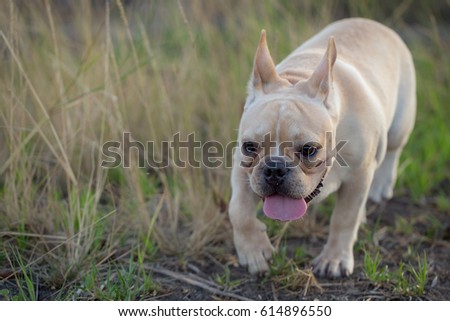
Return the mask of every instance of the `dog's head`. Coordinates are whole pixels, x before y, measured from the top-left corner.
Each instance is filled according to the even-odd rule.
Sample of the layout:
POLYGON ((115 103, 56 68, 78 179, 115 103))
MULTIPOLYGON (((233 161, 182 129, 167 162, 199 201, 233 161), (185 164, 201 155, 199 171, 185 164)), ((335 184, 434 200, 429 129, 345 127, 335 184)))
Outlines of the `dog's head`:
POLYGON ((333 38, 330 38, 327 50, 319 64, 307 79, 292 83, 285 77, 278 74, 268 49, 264 29, 255 57, 252 77, 249 83, 248 96, 240 124, 239 137, 240 150, 239 155, 240 166, 245 167, 250 179, 250 185, 254 192, 264 200, 264 211, 267 216, 284 221, 298 219, 306 213, 307 203, 318 194, 332 155, 326 155, 327 147, 335 145, 332 140, 335 135, 334 104, 332 85, 332 70, 336 57, 336 50, 333 38))

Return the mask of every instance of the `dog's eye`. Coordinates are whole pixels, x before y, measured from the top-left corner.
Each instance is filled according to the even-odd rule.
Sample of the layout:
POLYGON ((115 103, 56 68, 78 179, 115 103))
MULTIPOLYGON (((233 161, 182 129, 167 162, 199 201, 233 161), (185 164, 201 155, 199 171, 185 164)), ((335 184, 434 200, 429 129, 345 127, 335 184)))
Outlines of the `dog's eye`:
POLYGON ((301 155, 304 157, 314 157, 317 153, 318 149, 317 147, 310 145, 307 144, 303 145, 300 151, 301 155))
POLYGON ((242 145, 242 153, 247 156, 255 156, 255 155, 258 151, 259 146, 258 143, 254 142, 244 142, 242 145))

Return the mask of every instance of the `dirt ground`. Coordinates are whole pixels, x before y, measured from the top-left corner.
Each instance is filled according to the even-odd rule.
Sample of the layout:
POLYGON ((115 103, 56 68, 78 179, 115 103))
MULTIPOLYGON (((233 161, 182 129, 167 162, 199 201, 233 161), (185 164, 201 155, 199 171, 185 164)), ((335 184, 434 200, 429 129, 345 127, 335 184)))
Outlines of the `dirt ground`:
MULTIPOLYGON (((355 247, 355 269, 352 276, 342 279, 315 279, 308 269, 309 262, 319 253, 326 240, 326 225, 329 219, 318 213, 311 215, 317 215, 315 225, 316 232, 312 231, 308 221, 299 223, 305 229, 310 229, 306 237, 298 233, 287 232, 283 238, 286 250, 285 260, 294 257, 296 249, 300 247, 306 250, 303 259, 295 263, 296 273, 289 272, 292 267, 273 273, 269 276, 251 277, 245 268, 239 266, 231 242, 220 246, 222 253, 204 255, 200 258, 180 263, 179 259, 171 257, 159 257, 158 262, 145 265, 160 290, 152 294, 143 294, 141 299, 150 300, 305 300, 450 300, 450 216, 447 211, 439 210, 434 199, 424 199, 419 206, 406 197, 392 199, 384 206, 372 208, 366 224, 360 229, 358 242, 355 247), (390 271, 395 271, 401 261, 417 266, 415 255, 425 253, 428 261, 428 272, 424 295, 409 295, 401 292, 393 282, 370 282, 363 270, 364 249, 378 249, 382 259, 380 267, 388 267, 390 271)), ((62 292, 37 284, 40 300, 55 300, 62 292)), ((17 285, 12 279, 3 283, 0 288, 7 289, 11 297, 18 292, 17 285)), ((75 296, 71 299, 79 300, 84 298, 75 296)), ((5 299, 0 292, 0 300, 5 299)))
MULTIPOLYGON (((368 219, 367 224, 360 232, 360 237, 369 238, 370 230, 375 230, 372 241, 377 243, 382 259, 381 266, 387 266, 392 270, 399 266, 400 261, 408 262, 408 250, 420 254, 425 253, 429 264, 427 281, 424 295, 409 295, 398 291, 395 285, 387 283, 371 283, 365 275, 363 269, 363 250, 355 250, 355 271, 351 277, 336 280, 318 279, 317 282, 320 288, 311 284, 306 292, 304 287, 292 288, 287 279, 280 283, 280 277, 250 277, 246 270, 233 262, 234 255, 224 263, 212 257, 186 263, 183 269, 170 264, 150 267, 154 274, 155 279, 166 290, 150 299, 161 300, 307 300, 450 300, 450 218, 449 213, 438 211, 432 200, 424 200, 422 205, 415 205, 406 197, 393 199, 383 206, 375 209, 368 219), (220 287, 214 279, 214 275, 223 275, 225 269, 229 269, 229 284, 220 287), (400 215, 404 220, 395 220, 400 215), (400 222, 406 223, 402 229, 400 222)), ((287 238, 287 256, 293 255, 293 249, 300 244, 307 248, 309 254, 308 261, 318 254, 325 240, 312 237, 304 238, 287 238)), ((308 268, 306 264, 299 269, 308 268)))

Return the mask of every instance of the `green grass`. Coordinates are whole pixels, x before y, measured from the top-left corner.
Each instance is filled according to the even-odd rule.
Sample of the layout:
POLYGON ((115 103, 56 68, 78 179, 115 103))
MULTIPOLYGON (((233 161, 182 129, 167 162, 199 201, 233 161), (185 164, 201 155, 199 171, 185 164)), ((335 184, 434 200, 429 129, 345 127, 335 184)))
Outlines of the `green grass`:
POLYGON ((421 296, 425 294, 425 286, 427 285, 429 270, 429 264, 425 252, 422 256, 417 255, 415 262, 411 262, 405 263, 401 260, 398 265, 394 267, 382 266, 381 262, 382 260, 380 253, 378 251, 373 254, 366 252, 364 253, 363 270, 365 275, 373 285, 383 286, 388 288, 393 293, 399 294, 403 296, 421 296))
POLYGON ((417 76, 418 108, 416 125, 408 144, 402 156, 402 160, 399 168, 400 176, 397 185, 402 189, 408 189, 417 200, 433 191, 436 186, 448 178, 450 174, 447 164, 450 157, 450 142, 448 138, 448 129, 445 119, 449 119, 450 113, 449 108, 441 108, 450 101, 450 94, 447 89, 450 81, 450 67, 448 55, 443 54, 444 39, 440 31, 434 26, 426 32, 432 41, 430 45, 431 49, 412 44, 417 76), (430 59, 430 54, 435 56, 435 60, 430 59))
MULTIPOLYGON (((413 53, 418 77, 418 110, 416 127, 401 159, 396 194, 410 195, 418 202, 435 195, 440 186, 449 180, 450 144, 448 137, 450 64, 447 53, 450 48, 439 28, 447 27, 440 17, 440 2, 413 1, 408 8, 386 3, 382 8, 377 1, 245 1, 231 5, 227 2, 134 1, 125 6, 118 0, 93 6, 87 1, 68 3, 65 11, 52 1, 3 1, 0 5, 0 39, 2 55, 0 74, 0 264, 13 272, 7 282, 15 282, 21 292, 1 289, 0 295, 9 299, 32 300, 41 298, 39 288, 54 289, 56 299, 145 299, 163 291, 145 270, 145 264, 157 262, 163 257, 176 257, 181 263, 208 253, 222 258, 233 249, 224 246, 231 235, 227 229, 226 207, 230 195, 229 168, 199 169, 170 167, 160 171, 147 171, 137 168, 136 154, 131 160, 131 168, 100 168, 102 144, 111 140, 121 140, 123 132, 130 132, 133 140, 152 141, 158 146, 178 132, 184 138, 193 131, 201 141, 214 140, 225 144, 235 139, 245 91, 260 30, 265 27, 273 56, 278 62, 298 45, 337 17, 358 15, 376 19, 396 29, 406 40, 413 53)), ((306 250, 298 248, 292 261, 283 250, 275 260, 277 273, 289 270, 288 275, 302 279, 298 267, 308 259, 306 250)), ((401 272, 416 279, 413 286, 421 284, 424 266, 401 272)), ((448 195, 440 193, 435 201, 440 211, 449 211, 448 195)), ((440 235, 444 227, 431 221, 428 235, 440 235)), ((268 224, 272 236, 284 233, 281 224, 268 224)), ((233 283, 226 271, 215 280, 231 287, 233 283)), ((407 224, 398 219, 398 228, 409 234, 407 224)), ((409 293, 408 286, 398 285, 399 292, 409 293)), ((161 151, 156 149, 154 158, 161 159, 161 151)), ((421 293, 415 287, 412 293, 421 293)))
POLYGON ((92 267, 88 273, 81 282, 78 294, 86 299, 95 298, 99 300, 117 300, 126 301, 139 300, 157 294, 160 289, 159 285, 154 282, 151 274, 139 268, 139 265, 130 260, 129 265, 110 265, 106 271, 99 271, 97 267, 92 267))
POLYGON ((233 280, 231 276, 231 271, 229 267, 225 265, 223 273, 219 274, 215 274, 213 275, 213 279, 217 284, 222 286, 228 290, 230 290, 243 283, 243 280, 233 280))
POLYGON ((32 270, 28 269, 23 260, 20 253, 16 252, 16 253, 12 252, 18 264, 22 278, 20 279, 16 279, 17 284, 19 292, 18 297, 24 300, 33 300, 33 301, 37 300, 37 290, 35 286, 37 280, 33 280, 35 277, 32 270))
POLYGON ((381 258, 379 252, 377 252, 372 257, 369 253, 365 252, 363 262, 363 270, 366 276, 372 283, 376 283, 385 282, 389 280, 389 274, 387 266, 381 267, 381 258))

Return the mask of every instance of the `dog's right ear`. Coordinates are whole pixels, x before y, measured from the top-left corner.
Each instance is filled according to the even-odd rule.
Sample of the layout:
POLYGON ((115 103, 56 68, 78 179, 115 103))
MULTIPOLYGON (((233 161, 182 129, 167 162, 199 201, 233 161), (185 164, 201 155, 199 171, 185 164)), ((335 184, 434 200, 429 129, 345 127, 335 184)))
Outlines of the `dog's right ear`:
POLYGON ((336 61, 337 56, 337 52, 334 37, 329 37, 328 43, 326 51, 319 64, 307 82, 307 83, 311 97, 320 96, 325 100, 327 99, 332 89, 333 84, 332 83, 333 78, 332 73, 333 67, 336 61))
POLYGON ((260 93, 264 93, 266 94, 282 86, 289 85, 289 82, 279 76, 276 70, 275 65, 269 51, 267 44, 266 38, 266 34, 265 30, 262 30, 259 45, 255 54, 253 70, 252 77, 249 86, 249 93, 257 94, 260 93))

